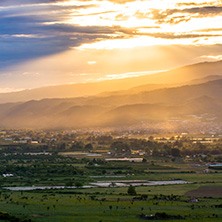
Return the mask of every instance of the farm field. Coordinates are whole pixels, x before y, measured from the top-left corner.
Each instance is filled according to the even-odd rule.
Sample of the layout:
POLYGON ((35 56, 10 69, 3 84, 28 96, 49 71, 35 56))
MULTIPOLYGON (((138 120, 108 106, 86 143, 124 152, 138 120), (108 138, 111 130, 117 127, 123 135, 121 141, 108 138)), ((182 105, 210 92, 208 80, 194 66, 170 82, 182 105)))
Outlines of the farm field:
MULTIPOLYGON (((191 185, 191 187, 185 187, 189 185, 171 185, 167 186, 156 186, 151 188, 145 187, 136 187, 137 195, 132 196, 127 194, 127 188, 100 188, 88 190, 84 189, 72 190, 67 189, 63 190, 50 190, 30 192, 16 192, 2 191, 0 206, 1 210, 19 218, 23 221, 25 219, 33 221, 100 221, 143 221, 143 219, 137 217, 140 215, 145 214, 153 215, 159 212, 164 212, 170 215, 181 215, 185 217, 187 221, 221 221, 222 217, 221 210, 222 197, 212 198, 198 198, 198 203, 191 203, 189 196, 182 196, 175 194, 174 190, 178 189, 185 190, 194 189, 198 187, 197 185, 191 185)), ((182 220, 173 220, 177 222, 182 220)))
MULTIPOLYGON (((161 149, 154 155, 146 155, 141 157, 136 151, 129 150, 109 154, 101 152, 85 150, 84 152, 67 150, 73 155, 64 155, 59 144, 56 152, 49 149, 45 151, 33 146, 22 146, 13 151, 3 146, 0 155, 0 221, 33 222, 53 222, 57 221, 91 222, 111 222, 116 221, 135 222, 151 220, 160 221, 222 221, 222 172, 220 168, 212 168, 208 167, 209 162, 221 161, 221 156, 209 156, 205 157, 192 155, 188 159, 186 155, 179 154, 177 148, 168 148, 173 153, 165 156, 161 154, 167 148, 164 144, 153 142, 145 142, 161 149), (110 156, 115 160, 107 161, 110 156), (99 152, 99 155, 91 155, 99 152), (78 155, 84 153, 87 155, 78 155)), ((134 140, 138 143, 146 143, 143 141, 134 140)), ((122 142, 120 148, 126 146, 122 142)), ((133 141, 124 139, 129 143, 133 141)))
MULTIPOLYGON (((6 212, 19 221, 42 221, 50 222, 71 221, 80 222, 85 221, 90 222, 127 221, 145 221, 142 215, 154 215, 160 213, 165 213, 169 216, 174 216, 179 215, 185 219, 173 219, 173 221, 222 221, 222 215, 221 209, 222 205, 222 195, 221 191, 222 183, 222 173, 218 171, 205 174, 199 170, 195 172, 195 167, 190 166, 193 171, 186 171, 187 166, 183 169, 184 164, 178 164, 176 168, 172 171, 172 167, 166 167, 163 172, 164 165, 160 165, 156 165, 153 170, 139 173, 139 169, 144 169, 151 165, 147 163, 113 163, 111 168, 119 167, 136 169, 138 174, 123 175, 119 176, 109 175, 95 175, 90 173, 92 169, 87 167, 89 175, 80 176, 76 175, 63 175, 46 179, 42 178, 42 181, 34 179, 29 184, 42 186, 43 185, 63 185, 65 189, 51 189, 27 191, 12 191, 4 189, 5 185, 10 185, 10 180, 13 181, 14 186, 20 186, 27 187, 28 183, 21 183, 21 178, 12 177, 10 178, 4 178, 4 185, 1 189, 0 204, 1 212, 6 212), (119 187, 115 185, 108 187, 81 188, 81 186, 102 181, 107 182, 111 181, 122 182, 133 181, 143 181, 186 181, 190 183, 184 184, 145 186, 135 186, 136 193, 132 195, 128 195, 128 187, 119 187), (76 181, 81 181, 82 185, 71 189, 65 186, 71 181, 73 186, 75 186, 76 181)), ((80 165, 77 166, 84 167, 84 164, 80 165)), ((7 222, 12 220, 3 220, 7 222)), ((163 220, 154 220, 158 222, 163 220)))

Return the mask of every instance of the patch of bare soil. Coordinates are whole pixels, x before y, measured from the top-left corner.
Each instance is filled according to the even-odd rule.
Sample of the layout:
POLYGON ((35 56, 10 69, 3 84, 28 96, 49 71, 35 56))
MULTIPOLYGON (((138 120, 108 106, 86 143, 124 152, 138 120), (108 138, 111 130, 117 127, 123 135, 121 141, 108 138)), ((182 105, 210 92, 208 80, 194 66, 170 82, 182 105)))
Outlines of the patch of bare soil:
POLYGON ((193 190, 186 193, 185 196, 189 196, 202 197, 222 197, 222 187, 220 186, 202 186, 204 187, 200 187, 196 190, 193 190))
POLYGON ((38 218, 44 217, 48 217, 50 215, 46 215, 36 214, 32 214, 34 215, 30 215, 30 216, 38 218))

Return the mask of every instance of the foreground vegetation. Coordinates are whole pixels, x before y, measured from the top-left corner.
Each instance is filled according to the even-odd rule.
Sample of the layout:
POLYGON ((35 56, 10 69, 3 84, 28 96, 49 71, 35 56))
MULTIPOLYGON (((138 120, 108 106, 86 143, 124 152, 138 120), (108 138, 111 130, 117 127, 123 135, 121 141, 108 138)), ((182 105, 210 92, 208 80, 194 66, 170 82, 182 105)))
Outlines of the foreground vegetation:
POLYGON ((115 221, 142 221, 141 215, 153 215, 164 212, 170 215, 178 216, 179 215, 189 221, 221 221, 222 217, 221 210, 222 205, 221 204, 222 200, 219 198, 198 198, 198 203, 190 203, 190 197, 169 194, 174 192, 175 187, 168 188, 168 195, 158 194, 154 195, 149 193, 151 189, 153 193, 160 193, 166 189, 163 187, 143 188, 144 192, 141 192, 149 195, 141 194, 138 188, 137 195, 131 196, 127 195, 127 188, 122 189, 120 194, 117 192, 121 190, 113 188, 106 189, 102 188, 96 191, 90 190, 90 192, 86 190, 52 190, 25 192, 16 192, 2 191, 1 198, 0 207, 2 211, 8 211, 6 212, 22 220, 33 221, 115 221))
POLYGON ((1 143, 0 162, 0 221, 18 221, 22 222, 41 221, 76 221, 98 222, 119 221, 140 221, 151 220, 160 221, 165 220, 172 221, 222 221, 222 215, 222 171, 218 168, 207 167, 208 161, 216 161, 220 163, 221 155, 212 155, 215 151, 220 152, 220 139, 209 145, 195 144, 190 140, 182 138, 178 139, 171 138, 171 142, 164 143, 156 141, 152 137, 147 140, 141 139, 113 138, 109 136, 89 137, 83 136, 69 145, 69 137, 59 135, 60 139, 51 141, 43 146, 29 143, 13 146, 1 143), (124 182, 133 180, 162 181, 187 181, 187 184, 144 186, 138 185, 134 187, 117 186, 118 182, 124 182), (64 189, 51 189, 20 191, 11 191, 5 187, 35 187, 37 186, 64 186, 64 189), (111 182, 110 187, 86 187, 98 181, 111 182), (139 158, 140 162, 132 161, 106 161, 110 158, 139 158), (210 154, 205 155, 207 149, 211 150, 210 154), (188 150, 192 155, 187 155, 188 150))

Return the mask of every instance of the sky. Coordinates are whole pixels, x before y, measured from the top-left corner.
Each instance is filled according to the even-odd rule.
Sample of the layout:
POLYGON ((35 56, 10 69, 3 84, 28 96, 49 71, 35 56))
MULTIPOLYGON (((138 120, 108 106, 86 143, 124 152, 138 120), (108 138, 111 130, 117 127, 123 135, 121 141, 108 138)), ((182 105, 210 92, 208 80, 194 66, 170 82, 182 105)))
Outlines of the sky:
POLYGON ((77 1, 69 0, 0 0, 0 92, 8 92, 51 85, 55 85, 116 79, 145 75, 186 65, 206 61, 216 61, 222 59, 222 1, 192 0, 181 1, 177 0, 99 0, 81 0, 77 1))

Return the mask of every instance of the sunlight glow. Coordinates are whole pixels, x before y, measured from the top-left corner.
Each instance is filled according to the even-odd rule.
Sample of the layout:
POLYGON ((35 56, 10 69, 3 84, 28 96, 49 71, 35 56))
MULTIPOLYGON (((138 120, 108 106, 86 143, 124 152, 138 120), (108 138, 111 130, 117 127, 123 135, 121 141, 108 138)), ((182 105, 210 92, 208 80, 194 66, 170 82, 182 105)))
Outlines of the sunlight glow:
POLYGON ((168 70, 155 70, 157 71, 152 71, 136 72, 131 72, 119 74, 110 74, 106 75, 106 77, 102 80, 115 79, 122 79, 132 77, 136 77, 149 75, 161 72, 164 72, 168 70))
POLYGON ((214 55, 216 56, 212 55, 208 55, 210 56, 201 56, 201 58, 205 58, 215 60, 222 60, 222 55, 214 55))
POLYGON ((87 63, 90 65, 92 65, 96 64, 96 61, 88 61, 87 63))
POLYGON ((189 0, 186 0, 182 3, 178 0, 167 1, 163 0, 157 0, 153 1, 134 1, 123 4, 119 4, 108 1, 68 1, 56 3, 62 5, 84 5, 89 7, 83 8, 76 10, 70 15, 71 19, 68 19, 64 22, 71 25, 77 24, 81 26, 92 26, 109 27, 111 28, 117 26, 136 30, 136 35, 134 36, 121 33, 106 34, 105 35, 114 39, 102 39, 96 42, 83 44, 80 49, 92 48, 99 49, 130 48, 141 46, 160 45, 171 45, 180 44, 184 45, 193 44, 199 44, 210 45, 220 43, 219 39, 211 33, 211 37, 208 32, 199 33, 200 37, 195 32, 195 30, 213 27, 216 28, 220 27, 222 20, 222 15, 217 15, 209 14, 209 16, 202 16, 198 13, 191 14, 189 11, 182 11, 184 10, 198 7, 211 6, 216 6, 221 5, 221 1, 205 1, 199 0, 194 2, 189 0), (177 36, 186 36, 181 38, 171 38, 166 35, 167 32, 177 36), (155 36, 154 33, 165 34, 160 37, 159 35, 155 36), (195 33, 197 37, 193 36, 195 33), (191 37, 186 37, 188 35, 191 37))
POLYGON ((165 45, 204 45, 219 44, 221 41, 221 37, 204 38, 189 38, 183 39, 185 38, 171 39, 157 38, 145 36, 140 36, 142 37, 137 37, 130 39, 123 39, 105 40, 90 44, 84 44, 79 47, 80 50, 89 49, 109 49, 107 50, 117 49, 132 48, 144 46, 165 45))

